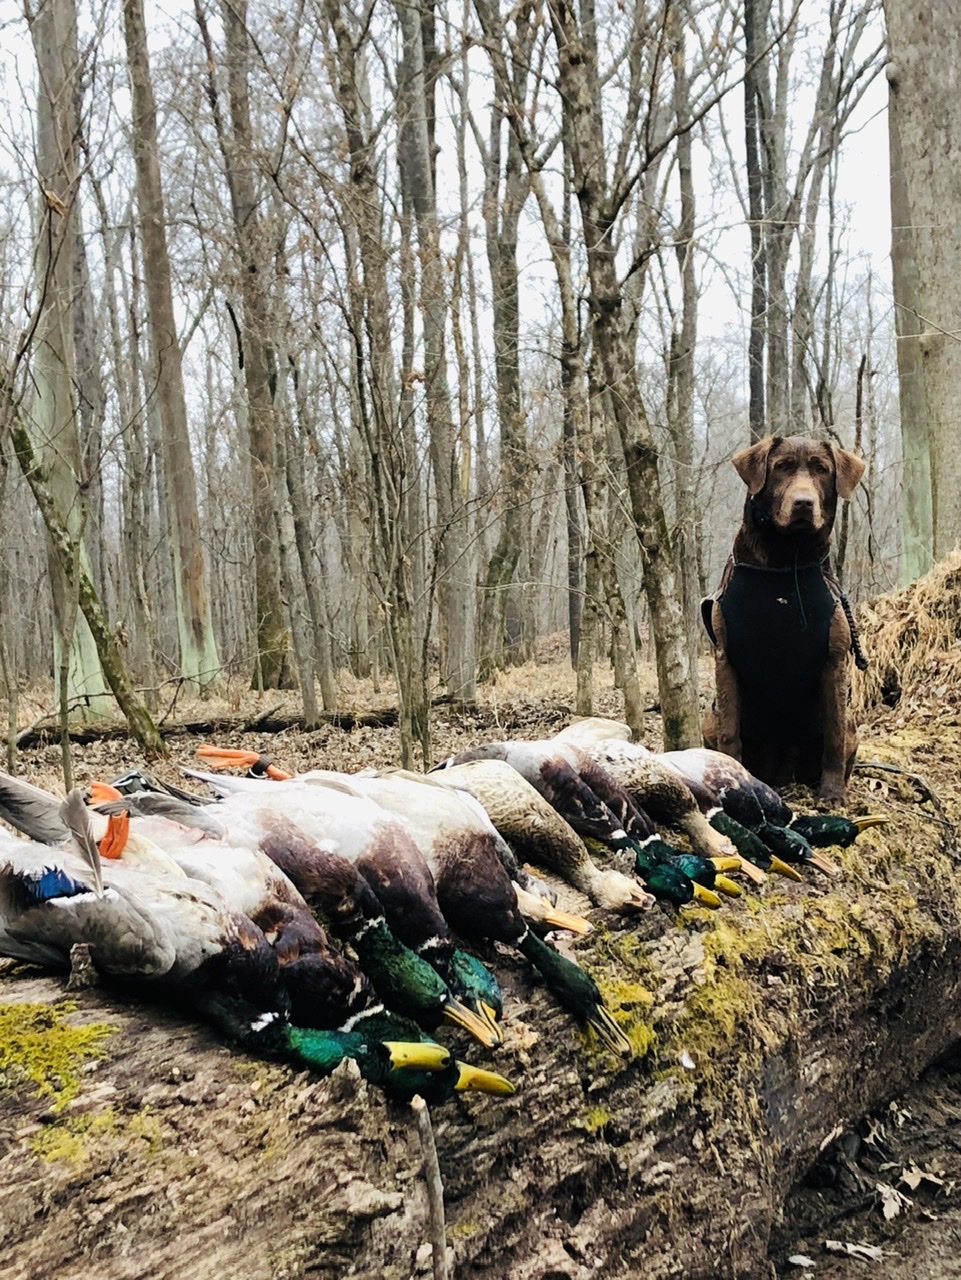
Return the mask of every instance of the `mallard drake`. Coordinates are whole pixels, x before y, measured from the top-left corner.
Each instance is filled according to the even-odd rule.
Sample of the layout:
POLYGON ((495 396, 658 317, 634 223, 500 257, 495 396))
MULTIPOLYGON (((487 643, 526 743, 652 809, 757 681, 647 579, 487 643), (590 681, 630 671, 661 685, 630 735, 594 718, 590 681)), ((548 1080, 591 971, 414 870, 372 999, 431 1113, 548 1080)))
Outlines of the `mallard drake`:
POLYGON ((845 848, 849 847, 863 830, 887 824, 888 819, 881 815, 864 815, 851 819, 835 814, 804 814, 793 817, 789 828, 800 835, 814 848, 836 847, 845 848))
MULTIPOLYGON (((304 805, 291 817, 267 803, 271 796, 262 793, 253 804, 240 798, 225 801, 216 813, 228 833, 234 833, 278 874, 292 883, 338 938, 351 945, 376 992, 391 1009, 406 1014, 430 1031, 443 1019, 464 1028, 489 1048, 503 1040, 496 1019, 502 1006, 496 980, 477 961, 461 959, 452 946, 449 961, 453 987, 470 1001, 470 1007, 453 992, 438 968, 399 939, 388 922, 383 904, 361 873, 362 867, 335 849, 341 830, 334 822, 322 839, 304 826, 304 805)), ((197 849, 217 860, 224 845, 208 842, 189 847, 184 864, 189 868, 197 857, 197 849)), ((406 905, 420 882, 413 875, 398 897, 406 905)), ((121 803, 137 804, 137 795, 125 797, 121 803)), ((429 942, 437 935, 432 926, 429 942)))
MULTIPOLYGON (((721 900, 707 881, 716 882, 719 877, 713 864, 695 855, 682 855, 655 835, 635 848, 635 870, 657 900, 679 907, 694 902, 713 909, 720 907, 721 900)), ((731 896, 737 896, 737 887, 732 885, 724 891, 736 890, 731 896)))
MULTIPOLYGON (((616 852, 632 848, 632 841, 621 819, 592 784, 592 779, 581 776, 576 750, 569 744, 535 740, 507 740, 482 745, 452 756, 437 768, 463 764, 478 760, 504 760, 542 795, 582 838, 590 839, 616 852)), ((603 779, 599 779, 601 791, 608 790, 603 779)), ((615 805, 622 800, 618 794, 615 805)))
POLYGON ((596 739, 596 726, 589 741, 581 742, 578 736, 586 722, 576 721, 556 735, 555 740, 569 742, 623 786, 636 804, 647 813, 655 824, 669 826, 686 834, 694 851, 705 857, 729 858, 737 854, 734 846, 709 825, 688 788, 675 770, 641 744, 617 738, 596 739))
MULTIPOLYGON (((515 1093, 514 1086, 500 1074, 454 1059, 448 1050, 434 1041, 407 1018, 381 1004, 372 1004, 333 1030, 318 1030, 290 1024, 280 1029, 278 1058, 290 1061, 291 1049, 299 1055, 299 1061, 325 1074, 346 1057, 355 1060, 364 1078, 383 1087, 392 1096, 408 1100, 417 1092, 431 1102, 443 1101, 457 1092, 472 1090, 502 1096, 515 1093)), ((262 1057, 268 1052, 267 1027, 268 1018, 263 1018, 255 1029, 257 1053, 262 1057)))
MULTIPOLYGON (((379 1086, 390 1096, 407 1102, 416 1094, 433 1104, 443 1102, 457 1093, 471 1090, 497 1096, 509 1096, 516 1091, 514 1085, 502 1075, 455 1059, 441 1046, 425 1042, 410 1042, 377 1038, 371 1029, 348 1028, 325 1032, 288 1025, 279 1029, 278 1057, 289 1060, 293 1052, 302 1063, 323 1074, 328 1074, 346 1058, 355 1061, 363 1078, 379 1086)), ((381 1029, 389 1035, 392 1028, 388 1021, 381 1029)), ((263 1050, 264 1029, 260 1039, 263 1050)))
MULTIPOLYGON (((766 822, 776 827, 789 827, 815 848, 850 846, 860 832, 884 824, 887 820, 883 815, 868 815, 854 819, 832 814, 795 814, 777 791, 754 775, 740 762, 723 753, 704 748, 694 748, 689 750, 653 754, 654 758, 679 768, 695 797, 702 813, 712 805, 722 804, 727 815, 751 831, 766 822)), ((612 720, 592 717, 574 722, 557 736, 579 743, 605 745, 611 740, 630 740, 631 732, 628 725, 612 720)))
POLYGON ((452 850, 459 849, 462 857, 477 860, 478 877, 495 857, 514 886, 521 912, 529 922, 577 933, 590 933, 591 925, 581 917, 556 908, 556 893, 544 882, 521 867, 513 850, 500 833, 484 807, 468 789, 434 774, 427 776, 397 769, 346 775, 318 770, 300 776, 303 780, 338 786, 346 777, 348 785, 373 799, 405 823, 418 841, 434 832, 433 841, 446 841, 448 861, 456 857, 452 850), (426 813, 421 807, 428 799, 431 806, 426 813), (441 787, 445 795, 431 788, 441 787))
POLYGON ((660 758, 675 766, 684 776, 697 782, 708 789, 731 817, 752 830, 765 821, 781 826, 788 826, 793 816, 791 809, 774 789, 754 776, 738 761, 723 753, 705 748, 692 748, 687 750, 663 752, 660 758))
POLYGON ((478 760, 448 767, 431 775, 443 783, 467 789, 480 802, 496 828, 521 858, 528 859, 556 874, 586 895, 597 906, 627 913, 648 909, 655 900, 637 881, 615 869, 603 869, 594 862, 583 840, 535 788, 504 760, 478 760))
POLYGON ((127 990, 160 992, 201 1014, 237 1043, 260 1054, 326 1072, 347 1056, 356 1060, 363 1076, 404 1097, 414 1090, 439 1099, 466 1087, 501 1094, 514 1091, 505 1078, 453 1062, 448 1049, 419 1037, 415 1040, 386 1039, 394 1032, 407 1030, 400 1021, 361 1015, 345 1028, 326 1030, 296 1026, 288 1021, 285 992, 273 950, 253 922, 225 907, 208 887, 185 876, 171 879, 122 864, 102 869, 80 793, 74 791, 64 804, 64 816, 73 835, 71 846, 58 849, 0 836, 0 953, 48 967, 68 968, 73 945, 86 943, 98 972, 122 983, 127 990))
MULTIPOLYGON (((395 772, 373 776, 351 775, 350 782, 403 819, 434 875, 439 903, 452 927, 462 936, 478 941, 494 940, 516 947, 544 978, 558 1002, 577 1019, 590 1025, 611 1051, 630 1057, 630 1044, 604 1004, 600 991, 587 973, 536 936, 518 910, 516 892, 490 834, 489 818, 482 820, 475 805, 467 804, 461 794, 431 777, 395 772)), ((325 787, 324 779, 315 773, 312 786, 325 787)))
MULTIPOLYGON (((727 818, 714 814, 709 821, 744 846, 745 842, 731 821, 752 832, 778 860, 776 867, 783 872, 784 864, 811 865, 830 875, 840 874, 840 867, 825 855, 816 853, 804 834, 804 823, 796 827, 796 816, 790 807, 774 789, 750 773, 743 764, 720 752, 702 748, 663 754, 662 758, 673 765, 687 778, 713 795, 727 818)), ((852 825, 843 817, 834 828, 833 819, 828 819, 822 830, 846 832, 852 825)), ((883 818, 873 816, 862 820, 865 829, 883 822, 883 818)))
MULTIPOLYGON (((251 918, 273 944, 297 1021, 332 1028, 368 1002, 368 982, 390 1009, 414 1019, 422 1027, 433 1032, 443 1019, 468 1029, 488 1047, 500 1041, 500 1033, 487 1013, 479 1015, 455 998, 438 972, 394 937, 384 921, 383 910, 369 886, 347 859, 328 848, 319 849, 292 823, 258 832, 255 816, 232 826, 239 839, 228 840, 228 826, 219 815, 217 840, 180 824, 191 820, 198 808, 175 797, 160 797, 138 792, 122 796, 111 787, 96 783, 89 790, 109 813, 107 832, 100 844, 107 857, 138 858, 154 844, 142 834, 144 827, 165 844, 150 859, 210 885, 231 908, 251 918), (318 908, 334 933, 354 946, 361 968, 331 948, 310 907, 318 908), (292 865, 307 875, 310 906, 284 869, 292 865), (152 798, 163 803, 147 805, 154 816, 140 817, 137 805, 152 798), (118 837, 115 826, 123 824, 124 834, 118 837)), ((51 838, 69 835, 56 813, 57 799, 33 787, 26 793, 33 827, 51 838)), ((8 803, 20 782, 8 777, 0 781, 0 794, 20 818, 27 806, 8 803)))
MULTIPOLYGON (((583 750, 572 743, 551 739, 522 741, 515 740, 484 745, 451 758, 443 767, 485 759, 505 760, 530 782, 587 843, 589 847, 600 845, 614 852, 629 850, 635 854, 653 839, 659 839, 648 815, 634 803, 626 790, 583 750)), ((690 893, 706 905, 717 906, 719 901, 713 891, 695 881, 690 883, 690 893)), ((655 885, 645 880, 645 885, 655 897, 666 895, 665 876, 660 875, 655 885)), ((648 855, 642 855, 641 862, 649 863, 648 855)), ((644 878, 638 862, 635 869, 644 878)))
MULTIPOLYGON (((431 778, 395 771, 382 775, 342 775, 326 771, 312 771, 294 780, 299 784, 365 794, 403 820, 434 875, 440 905, 453 926, 462 935, 479 941, 493 939, 514 945, 539 970, 558 1001, 577 1018, 591 1025, 608 1047, 620 1054, 631 1054, 630 1045, 607 1010, 594 981, 583 970, 538 939, 523 919, 517 905, 517 894, 502 861, 503 855, 488 817, 457 792, 431 778)), ((234 779, 224 787, 230 790, 246 780, 234 779)))
MULTIPOLYGON (((645 893, 637 882, 617 871, 602 872, 591 859, 586 844, 534 788, 504 760, 479 760, 448 766, 431 775, 441 781, 461 778, 488 810, 496 825, 528 855, 557 870, 601 905, 623 908, 629 903, 636 904, 640 893, 646 907, 656 898, 681 905, 701 896, 706 905, 720 905, 713 893, 719 868, 703 859, 684 854, 661 841, 643 814, 632 816, 634 852, 637 870, 651 892, 645 893), (654 868, 668 864, 680 874, 662 870, 654 874, 654 868), (708 891, 704 895, 689 879, 708 891)), ((721 875, 721 889, 735 897, 740 892, 737 886, 721 875)), ((721 868, 734 869, 735 859, 728 859, 721 868)))
POLYGON ((732 843, 744 860, 749 874, 752 866, 799 878, 788 862, 808 861, 835 874, 838 868, 826 858, 813 858, 802 842, 808 830, 815 832, 815 842, 824 845, 853 839, 859 831, 884 820, 879 818, 859 819, 860 827, 842 818, 816 816, 797 818, 775 790, 749 773, 743 765, 724 754, 702 748, 656 753, 626 739, 630 733, 628 726, 615 721, 593 718, 574 722, 557 736, 583 745, 615 775, 656 820, 680 827, 703 853, 703 829, 713 830, 732 843), (655 779, 643 780, 644 768, 676 772, 689 792, 688 815, 692 799, 699 817, 678 820, 678 800, 668 790, 659 788, 655 779), (640 776, 637 791, 632 784, 630 769, 637 768, 640 776))
POLYGON ((345 857, 367 882, 379 901, 387 925, 398 939, 432 965, 477 1021, 471 1027, 475 1035, 501 1036, 497 1027, 490 1025, 492 1011, 500 1009, 501 1000, 495 977, 473 957, 459 954, 438 901, 433 876, 404 823, 350 785, 346 775, 322 788, 295 779, 269 785, 241 778, 223 779, 191 770, 186 772, 217 788, 222 796, 215 814, 227 824, 246 823, 262 851, 281 866, 308 899, 321 905, 330 875, 331 853, 345 857))
MULTIPOLYGON (((466 819, 475 825, 480 821, 487 836, 495 840, 498 854, 508 874, 517 887, 522 913, 532 922, 579 930, 582 926, 581 922, 571 919, 562 922, 551 918, 551 909, 533 899, 548 900, 553 907, 557 896, 548 885, 519 864, 512 848, 501 836, 481 805, 466 819)), ((368 771, 352 774, 320 769, 292 775, 273 766, 273 773, 263 768, 269 757, 251 752, 208 745, 197 749, 217 769, 248 766, 246 778, 268 778, 306 782, 318 780, 335 787, 341 787, 351 794, 366 794, 361 781, 366 774, 389 774, 403 776, 404 770, 368 771)), ((211 784, 230 795, 232 783, 217 777, 211 784)), ((477 803, 468 789, 462 788, 464 800, 473 805, 477 803)), ((424 775, 408 774, 416 780, 424 775)))

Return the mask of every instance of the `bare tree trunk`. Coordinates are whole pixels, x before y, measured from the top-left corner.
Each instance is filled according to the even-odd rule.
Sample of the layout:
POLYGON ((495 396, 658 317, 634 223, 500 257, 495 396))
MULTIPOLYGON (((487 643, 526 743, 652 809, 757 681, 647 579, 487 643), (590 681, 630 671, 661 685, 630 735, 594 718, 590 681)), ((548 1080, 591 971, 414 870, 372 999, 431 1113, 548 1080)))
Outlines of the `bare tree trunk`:
POLYGON ((132 141, 136 170, 145 284, 150 322, 150 335, 163 444, 165 491, 182 676, 190 685, 204 693, 213 691, 220 681, 220 666, 212 623, 185 400, 181 349, 176 326, 166 230, 166 215, 159 160, 156 107, 148 57, 146 28, 142 0, 124 0, 124 25, 133 108, 132 141))
MULTIPOLYGON (((314 729, 320 724, 320 711, 317 701, 315 683, 315 657, 312 643, 313 621, 309 609, 306 613, 298 604, 302 597, 308 597, 300 570, 295 523, 289 504, 278 499, 281 584, 284 597, 288 603, 292 646, 298 682, 303 702, 305 729, 314 729)), ((287 494, 289 490, 288 478, 293 462, 289 454, 291 433, 288 412, 282 407, 276 415, 280 429, 275 444, 278 479, 287 494)), ((281 376, 276 393, 277 403, 282 406, 287 398, 284 385, 290 375, 285 371, 281 376)))
POLYGON ((940 149, 930 147, 932 121, 945 137, 956 137, 961 126, 961 110, 953 71, 961 49, 961 32, 938 11, 914 8, 897 0, 885 0, 891 62, 888 66, 894 268, 903 463, 903 578, 917 578, 961 540, 961 466, 958 459, 958 406, 961 401, 961 319, 956 284, 961 264, 961 242, 956 224, 961 182, 957 164, 946 163, 940 149))
POLYGON ((762 232, 763 200, 760 137, 760 119, 758 50, 762 43, 768 0, 744 0, 745 57, 744 92, 744 117, 746 152, 748 205, 748 222, 750 235, 752 292, 748 349, 749 405, 749 430, 752 443, 765 436, 767 420, 764 391, 765 317, 767 298, 765 246, 762 232))
MULTIPOLYGON (((78 144, 80 92, 76 16, 73 0, 48 0, 28 20, 39 72, 37 112, 37 161, 41 206, 36 259, 38 310, 30 364, 35 388, 32 432, 47 475, 48 492, 59 520, 86 572, 89 561, 83 547, 86 525, 86 461, 79 433, 74 332, 75 251, 80 237, 78 144)), ((49 565, 56 622, 55 649, 65 646, 69 654, 68 673, 69 698, 80 714, 107 714, 110 704, 104 692, 104 675, 94 638, 85 622, 70 628, 70 578, 57 546, 50 545, 49 565)), ((6 388, 12 405, 13 388, 6 388)))
POLYGON ((257 654, 252 684, 263 689, 291 687, 293 679, 288 660, 289 633, 279 588, 281 575, 274 450, 277 425, 272 386, 276 373, 276 358, 270 343, 271 326, 268 294, 272 260, 259 201, 250 106, 250 42, 246 0, 223 0, 221 7, 225 36, 229 113, 229 130, 220 106, 214 71, 218 63, 200 0, 195 0, 195 15, 208 59, 208 96, 225 165, 239 265, 239 281, 243 307, 242 318, 232 312, 247 402, 247 421, 252 490, 252 531, 256 590, 255 619, 257 654))
POLYGON ((684 32, 676 17, 672 15, 672 62, 674 73, 674 109, 678 131, 677 144, 678 179, 680 194, 680 220, 676 248, 677 265, 681 280, 681 321, 672 334, 669 379, 668 417, 674 446, 676 527, 674 533, 691 667, 696 690, 700 595, 698 573, 699 527, 694 460, 695 351, 697 338, 698 289, 695 267, 695 202, 690 115, 690 87, 686 63, 684 32))
MULTIPOLYGON (((123 244, 128 232, 125 224, 113 228, 100 182, 93 180, 92 185, 99 216, 105 275, 104 295, 107 318, 110 377, 116 389, 124 463, 120 485, 120 534, 123 547, 122 561, 127 587, 126 649, 132 674, 144 690, 145 703, 154 714, 157 708, 157 691, 151 639, 153 634, 149 593, 146 584, 146 544, 148 537, 151 461, 143 439, 143 424, 138 392, 142 384, 137 320, 139 283, 135 269, 128 288, 121 266, 123 244), (120 317, 122 308, 130 317, 129 331, 122 335, 120 317)), ((136 241, 130 232, 131 260, 136 260, 136 241)))
POLYGON ((447 301, 436 204, 430 129, 433 110, 425 64, 423 0, 397 5, 403 40, 403 60, 399 71, 403 120, 399 140, 408 187, 412 193, 420 272, 420 308, 423 331, 426 411, 439 533, 438 548, 439 573, 438 595, 443 633, 442 659, 445 683, 454 702, 471 703, 476 699, 476 654, 474 557, 469 524, 469 494, 452 414, 445 353, 447 301))
POLYGON ((594 710, 593 700, 594 692, 593 669, 598 647, 599 616, 599 604, 601 588, 597 551, 589 544, 584 553, 584 581, 580 636, 576 673, 577 677, 575 711, 579 716, 591 716, 594 710))
POLYGON ((569 139, 574 186, 577 193, 588 261, 596 357, 610 396, 611 411, 624 454, 631 507, 644 568, 644 587, 652 618, 665 741, 670 747, 696 745, 701 739, 694 675, 684 635, 684 615, 676 584, 671 545, 658 474, 657 450, 643 403, 632 351, 622 320, 622 295, 618 278, 612 236, 613 215, 606 205, 606 173, 595 49, 580 30, 573 10, 562 0, 550 10, 557 48, 559 88, 569 107, 569 139))
MULTIPOLYGON (((354 354, 355 428, 366 466, 372 540, 376 549, 372 575, 377 583, 393 668, 398 687, 400 754, 403 767, 413 767, 415 745, 425 765, 430 758, 428 675, 422 656, 427 637, 425 604, 415 598, 409 549, 414 536, 406 523, 409 512, 407 489, 414 483, 415 465, 407 435, 408 425, 401 417, 393 357, 390 300, 386 273, 383 201, 378 185, 377 160, 360 89, 363 72, 359 46, 344 9, 333 0, 324 0, 324 15, 334 39, 336 63, 335 89, 343 120, 350 166, 347 241, 357 245, 356 255, 348 252, 349 313, 354 354)), ((413 371, 405 369, 405 381, 413 371)))
MULTIPOLYGON (((320 686, 323 709, 327 712, 335 711, 338 704, 338 693, 334 667, 329 620, 324 590, 317 573, 313 553, 311 528, 303 469, 296 456, 303 451, 303 444, 294 431, 292 420, 287 422, 288 438, 286 444, 286 479, 295 539, 309 615, 311 621, 313 658, 320 686)), ((303 418, 306 412, 299 372, 294 370, 292 399, 297 419, 303 418)))
POLYGON ((794 229, 787 180, 788 75, 795 39, 795 24, 790 22, 773 51, 762 55, 760 131, 764 196, 764 218, 766 283, 765 316, 767 344, 766 387, 766 424, 769 431, 785 431, 790 418, 790 357, 789 334, 790 308, 788 299, 786 275, 794 229), (774 63, 774 85, 771 89, 767 70, 774 63))
MULTIPOLYGON (((485 243, 492 288, 492 328, 500 442, 500 472, 498 488, 501 517, 499 537, 487 569, 480 634, 480 679, 487 679, 504 661, 504 642, 508 587, 515 575, 525 533, 531 491, 519 367, 520 300, 518 258, 518 224, 530 187, 515 131, 508 129, 506 139, 502 137, 506 122, 504 109, 496 101, 491 113, 490 136, 485 161, 484 217, 486 233, 485 243)), ((533 29, 522 23, 514 69, 514 94, 523 101, 533 29)))

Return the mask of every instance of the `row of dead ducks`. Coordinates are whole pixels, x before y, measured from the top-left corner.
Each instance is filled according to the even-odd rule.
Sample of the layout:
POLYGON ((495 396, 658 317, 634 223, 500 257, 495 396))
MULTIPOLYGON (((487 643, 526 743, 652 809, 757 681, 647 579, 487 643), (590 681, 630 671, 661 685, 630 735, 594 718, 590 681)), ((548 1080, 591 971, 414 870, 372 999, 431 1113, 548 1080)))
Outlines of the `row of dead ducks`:
POLYGON ((506 1095, 514 1088, 503 1076, 457 1061, 432 1035, 444 1020, 459 1025, 490 1049, 501 1041, 502 996, 492 970, 455 942, 507 944, 524 955, 562 1006, 615 1054, 630 1055, 630 1045, 590 975, 540 936, 551 929, 590 930, 586 922, 557 909, 546 886, 519 865, 529 860, 564 878, 599 906, 623 913, 643 911, 654 903, 721 905, 719 895, 740 893, 729 873, 742 870, 756 882, 772 870, 799 880, 804 865, 836 871, 818 847, 849 844, 863 828, 881 820, 794 815, 782 798, 725 755, 701 750, 655 754, 628 740, 628 729, 615 721, 577 720, 551 740, 495 742, 461 754, 427 777, 398 771, 349 775, 318 770, 291 778, 257 754, 202 747, 209 765, 248 767, 245 778, 187 771, 215 788, 213 801, 156 781, 139 770, 63 800, 14 777, 0 773, 0 816, 28 838, 0 834, 0 954, 47 966, 66 967, 74 944, 86 942, 97 970, 114 983, 171 994, 249 1050, 325 1071, 352 1057, 364 1075, 400 1097, 418 1093, 437 1101, 465 1088, 506 1095), (693 849, 685 853, 661 839, 660 826, 681 830, 693 849), (591 854, 609 850, 635 873, 600 867, 591 854))

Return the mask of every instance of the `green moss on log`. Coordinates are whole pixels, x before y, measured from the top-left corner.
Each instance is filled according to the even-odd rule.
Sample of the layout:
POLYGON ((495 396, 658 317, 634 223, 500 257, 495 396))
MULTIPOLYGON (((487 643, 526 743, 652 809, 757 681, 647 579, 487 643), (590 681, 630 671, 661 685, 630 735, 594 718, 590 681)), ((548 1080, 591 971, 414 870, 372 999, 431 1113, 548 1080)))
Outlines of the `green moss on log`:
POLYGON ((106 1040, 116 1029, 105 1023, 74 1025, 65 1020, 75 1007, 71 1002, 64 1002, 56 1005, 16 1003, 0 1005, 0 1087, 12 1090, 28 1087, 40 1095, 51 1096, 54 1111, 62 1110, 79 1092, 84 1067, 90 1061, 104 1056, 106 1040))

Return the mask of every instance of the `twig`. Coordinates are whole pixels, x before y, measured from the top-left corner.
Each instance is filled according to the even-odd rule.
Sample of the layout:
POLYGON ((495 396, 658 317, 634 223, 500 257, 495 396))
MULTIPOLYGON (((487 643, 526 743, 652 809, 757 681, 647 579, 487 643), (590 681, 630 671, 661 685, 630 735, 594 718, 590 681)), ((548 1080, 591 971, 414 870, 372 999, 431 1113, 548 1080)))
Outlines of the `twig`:
POLYGON ((429 1110, 425 1101, 419 1094, 411 1099, 411 1107, 415 1114, 424 1162, 424 1173, 429 1205, 430 1227, 434 1280, 449 1280, 449 1270, 447 1262, 446 1232, 443 1187, 429 1110))
POLYGON ((252 720, 249 723, 248 731, 255 731, 282 709, 284 703, 279 703, 274 706, 262 712, 252 720))
POLYGON ((936 812, 928 817, 944 828, 943 844, 946 854, 956 861, 960 861, 958 830, 955 824, 948 817, 941 799, 924 777, 898 766, 878 761, 856 761, 854 769, 861 772, 878 771, 897 773, 908 779, 919 791, 923 800, 928 801, 936 812))
MULTIPOLYGON (((877 761, 857 761, 854 766, 855 770, 865 772, 874 770, 897 773, 905 777, 913 783, 921 793, 923 798, 931 802, 942 816, 944 812, 943 806, 937 794, 926 780, 920 775, 895 765, 877 761)), ((943 815, 941 819, 946 825, 953 826, 943 815)))

